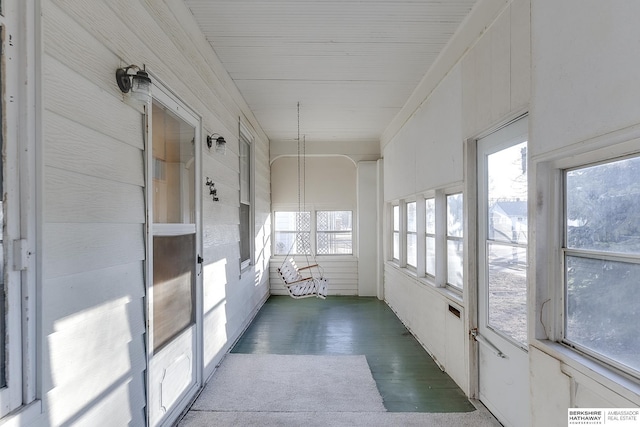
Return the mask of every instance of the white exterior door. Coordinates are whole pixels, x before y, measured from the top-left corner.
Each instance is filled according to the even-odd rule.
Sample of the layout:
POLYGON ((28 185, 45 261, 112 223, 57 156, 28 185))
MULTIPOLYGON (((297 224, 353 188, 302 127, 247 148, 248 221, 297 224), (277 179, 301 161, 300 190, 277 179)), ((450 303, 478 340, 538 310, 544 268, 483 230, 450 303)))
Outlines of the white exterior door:
POLYGON ((201 272, 199 263, 201 243, 200 195, 198 178, 200 174, 200 119, 161 88, 154 87, 153 100, 150 106, 146 152, 147 170, 147 214, 148 234, 147 238, 148 370, 148 424, 152 426, 172 424, 201 386, 202 378, 200 351, 202 341, 201 312, 201 272))
POLYGON ((478 271, 478 327, 476 338, 478 352, 479 398, 505 426, 529 426, 529 374, 527 326, 527 241, 528 237, 527 218, 527 156, 528 120, 523 118, 478 141, 478 271))

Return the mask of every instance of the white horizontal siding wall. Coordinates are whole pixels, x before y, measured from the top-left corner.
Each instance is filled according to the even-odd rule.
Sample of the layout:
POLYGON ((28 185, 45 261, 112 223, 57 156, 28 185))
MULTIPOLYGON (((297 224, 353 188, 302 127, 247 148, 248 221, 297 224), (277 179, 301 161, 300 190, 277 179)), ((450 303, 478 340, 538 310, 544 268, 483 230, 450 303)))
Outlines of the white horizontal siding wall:
MULTIPOLYGON (((459 49, 460 55, 438 82, 423 81, 424 87, 433 87, 416 109, 384 147, 384 202, 420 196, 423 192, 462 184, 464 180, 463 148, 465 140, 488 130, 511 117, 526 111, 530 91, 529 0, 514 0, 486 20, 481 27, 485 29, 477 39, 470 40, 466 50, 452 42, 449 49, 459 49)), ((470 393, 472 380, 469 375, 470 364, 467 326, 470 302, 465 297, 452 297, 449 293, 438 290, 417 279, 414 273, 388 264, 384 270, 384 284, 385 298, 401 319, 465 392, 470 393), (454 319, 448 309, 450 303, 461 312, 461 319, 454 319)), ((471 31, 476 31, 479 23, 468 23, 471 31)), ((442 61, 451 60, 446 50, 442 56, 442 61)), ((435 63, 434 70, 439 70, 443 63, 435 63)), ((385 238, 390 233, 386 225, 385 238)))
POLYGON ((214 132, 222 134, 228 143, 226 156, 203 149, 202 182, 208 176, 215 182, 220 202, 213 202, 203 184, 204 306, 204 376, 208 376, 268 295, 268 266, 270 234, 270 177, 268 141, 181 1, 79 0, 42 0, 43 177, 43 271, 41 300, 43 345, 42 391, 47 425, 144 425, 145 403, 144 373, 146 366, 144 302, 145 222, 142 108, 128 102, 115 84, 115 69, 133 63, 144 66, 202 118, 203 137, 214 132), (241 273, 239 263, 239 172, 238 149, 239 119, 254 133, 256 207, 255 267, 241 273))

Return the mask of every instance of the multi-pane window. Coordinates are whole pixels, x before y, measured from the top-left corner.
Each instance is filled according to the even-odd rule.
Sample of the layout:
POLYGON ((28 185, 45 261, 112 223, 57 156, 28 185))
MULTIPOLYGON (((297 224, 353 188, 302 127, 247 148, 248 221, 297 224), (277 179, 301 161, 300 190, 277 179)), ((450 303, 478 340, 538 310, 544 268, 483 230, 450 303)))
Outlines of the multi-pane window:
POLYGON ((431 277, 435 277, 436 273, 436 234, 435 217, 436 213, 435 208, 435 198, 427 198, 425 201, 425 258, 425 274, 431 277))
POLYGON ((637 279, 640 275, 640 156, 577 168, 565 171, 565 211, 564 222, 565 236, 564 259, 565 291, 564 342, 612 365, 638 376, 640 372, 640 335, 637 330, 638 318, 640 314, 640 284, 637 279))
POLYGON ((415 268, 417 265, 417 230, 416 207, 416 201, 406 203, 406 261, 407 265, 415 268))
POLYGON ((311 229, 310 212, 298 212, 276 211, 274 214, 274 255, 311 254, 310 235, 311 229))
POLYGON ((317 248, 316 253, 319 255, 330 255, 337 254, 344 255, 353 253, 352 220, 352 211, 318 211, 316 214, 316 244, 317 248))
POLYGON ((446 234, 447 258, 447 279, 446 283, 459 289, 463 289, 463 198, 461 192, 456 194, 451 194, 446 196, 447 223, 446 234))
POLYGON ((399 205, 394 205, 392 208, 393 235, 392 258, 398 262, 400 258, 400 210, 399 205))

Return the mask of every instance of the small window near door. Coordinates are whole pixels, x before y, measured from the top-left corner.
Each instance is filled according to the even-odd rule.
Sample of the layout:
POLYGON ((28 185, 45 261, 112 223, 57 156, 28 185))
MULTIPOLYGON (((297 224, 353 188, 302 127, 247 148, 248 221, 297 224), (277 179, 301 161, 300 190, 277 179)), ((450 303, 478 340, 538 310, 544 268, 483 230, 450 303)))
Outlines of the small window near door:
POLYGON ((640 157, 632 157, 566 170, 564 174, 565 182, 564 198, 565 206, 564 225, 565 235, 564 260, 565 292, 564 342, 602 361, 640 378, 640 335, 637 328, 640 311, 640 223, 640 157))

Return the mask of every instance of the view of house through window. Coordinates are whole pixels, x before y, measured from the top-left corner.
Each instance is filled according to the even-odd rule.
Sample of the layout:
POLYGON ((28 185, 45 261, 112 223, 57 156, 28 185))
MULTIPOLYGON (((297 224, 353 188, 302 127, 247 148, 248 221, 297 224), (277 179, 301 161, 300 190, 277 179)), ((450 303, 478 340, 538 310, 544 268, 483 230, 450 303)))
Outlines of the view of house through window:
POLYGON ((566 304, 565 309, 564 339, 566 343, 636 375, 640 374, 640 335, 637 328, 640 311, 640 286, 638 282, 640 275, 640 157, 632 157, 565 171, 565 242, 564 255, 566 304))

